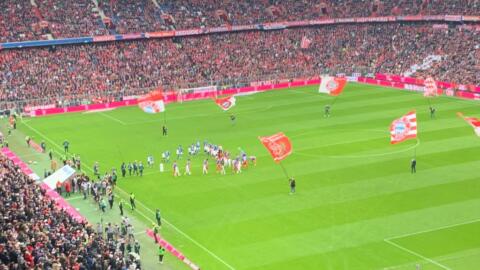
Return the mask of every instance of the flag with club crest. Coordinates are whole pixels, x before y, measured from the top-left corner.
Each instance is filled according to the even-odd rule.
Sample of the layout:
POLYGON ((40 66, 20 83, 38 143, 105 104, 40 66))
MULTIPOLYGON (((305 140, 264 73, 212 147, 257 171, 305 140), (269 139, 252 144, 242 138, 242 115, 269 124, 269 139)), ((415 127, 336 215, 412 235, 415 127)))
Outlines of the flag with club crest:
POLYGON ((417 137, 417 126, 416 111, 412 111, 395 120, 391 123, 390 128, 391 140, 391 144, 396 144, 404 141, 409 139, 413 139, 417 137))
POLYGON ((457 115, 462 118, 468 123, 472 126, 476 134, 476 135, 480 137, 480 118, 470 117, 465 117, 463 114, 463 113, 458 112, 457 115))
POLYGON ((312 42, 308 37, 304 36, 303 37, 301 41, 301 48, 304 49, 308 49, 310 46, 312 42))
POLYGON ((231 108, 236 105, 236 100, 234 96, 229 96, 231 97, 220 98, 216 98, 215 101, 218 106, 225 111, 229 110, 231 108))
POLYGON ((433 97, 438 95, 438 89, 435 81, 432 77, 428 77, 424 82, 424 97, 433 97))
POLYGON ((324 93, 328 94, 332 96, 336 96, 340 95, 344 88, 347 82, 346 78, 338 77, 326 76, 322 76, 321 79, 321 83, 319 89, 319 93, 324 93))
POLYGON ((138 99, 138 105, 144 112, 153 114, 155 113, 164 112, 165 110, 164 99, 162 90, 155 90, 143 96, 138 99))
POLYGON ((260 137, 259 138, 261 142, 267 149, 273 158, 275 162, 279 163, 280 161, 284 159, 292 153, 292 146, 290 141, 288 137, 281 132, 270 136, 260 137))

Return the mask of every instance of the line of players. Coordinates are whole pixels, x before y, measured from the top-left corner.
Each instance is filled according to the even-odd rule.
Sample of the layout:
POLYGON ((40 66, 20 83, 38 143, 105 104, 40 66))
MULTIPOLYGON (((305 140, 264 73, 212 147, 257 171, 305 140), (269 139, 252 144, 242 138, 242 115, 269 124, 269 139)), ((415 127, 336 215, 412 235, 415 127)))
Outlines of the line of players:
MULTIPOLYGON (((202 174, 207 175, 209 172, 209 158, 215 160, 216 168, 216 172, 220 174, 226 174, 226 167, 230 167, 233 173, 240 173, 250 165, 248 164, 256 165, 256 156, 249 156, 242 150, 240 150, 240 154, 233 158, 231 156, 230 152, 226 151, 220 146, 204 141, 203 152, 208 157, 204 159, 202 163, 202 174)), ((141 161, 134 161, 127 164, 122 161, 121 168, 122 177, 126 176, 128 171, 128 176, 143 176, 143 172, 145 167, 141 161)), ((183 175, 192 175, 192 163, 191 159, 200 153, 200 143, 198 140, 196 143, 192 143, 188 148, 189 159, 187 158, 183 175)), ((173 176, 178 177, 182 175, 178 162, 183 156, 183 148, 180 144, 176 151, 176 155, 177 159, 173 162, 172 167, 173 176)), ((160 172, 165 172, 165 164, 170 163, 171 154, 168 150, 162 153, 162 158, 159 167, 160 172)), ((150 154, 147 158, 147 166, 151 169, 154 165, 154 157, 150 154)), ((95 166, 94 167, 94 171, 96 171, 95 166)))

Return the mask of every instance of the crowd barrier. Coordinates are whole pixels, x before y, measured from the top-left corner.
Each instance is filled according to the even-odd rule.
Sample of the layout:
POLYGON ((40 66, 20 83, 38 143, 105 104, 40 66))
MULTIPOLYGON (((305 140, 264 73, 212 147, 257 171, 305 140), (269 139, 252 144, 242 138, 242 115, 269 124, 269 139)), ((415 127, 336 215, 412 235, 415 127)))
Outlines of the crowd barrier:
MULTIPOLYGON (((173 91, 167 92, 164 96, 164 100, 166 104, 180 102, 184 102, 188 101, 213 98, 219 95, 232 95, 244 93, 259 92, 283 89, 291 87, 320 84, 320 79, 311 79, 309 80, 304 80, 296 81, 274 84, 270 84, 220 90, 205 91, 186 94, 182 95, 180 100, 178 93, 173 91)), ((109 109, 128 106, 133 106, 138 104, 138 100, 135 99, 131 100, 126 100, 106 103, 83 105, 61 108, 51 108, 51 107, 32 110, 26 113, 32 117, 36 117, 59 114, 77 112, 91 111, 100 110, 98 111, 109 109)))
MULTIPOLYGON (((199 28, 171 31, 164 31, 140 33, 136 33, 87 37, 66 38, 60 39, 0 43, 0 50, 5 49, 24 48, 28 47, 55 46, 75 44, 129 40, 157 38, 164 38, 190 36, 216 33, 235 32, 251 30, 269 31, 289 28, 338 24, 353 23, 373 23, 404 22, 419 22, 423 21, 428 22, 433 21, 442 23, 450 23, 454 22, 459 23, 476 23, 480 22, 480 16, 444 15, 416 15, 412 16, 393 16, 343 18, 295 21, 278 22, 247 25, 241 25, 199 28)), ((474 27, 473 31, 479 31, 479 27, 474 27)))
MULTIPOLYGON (((396 75, 376 74, 374 78, 366 77, 359 77, 358 82, 367 84, 378 85, 413 91, 424 92, 424 81, 421 79, 408 77, 404 77, 396 75)), ((437 81, 437 86, 439 90, 439 94, 443 94, 449 96, 454 96, 460 98, 474 100, 480 100, 480 86, 470 85, 458 85, 454 83, 449 82, 445 82, 437 81)))
MULTIPOLYGON (((50 188, 47 184, 41 182, 40 188, 45 191, 45 194, 56 203, 56 205, 65 211, 69 215, 79 223, 87 222, 87 220, 73 207, 61 196, 54 190, 50 188)), ((7 147, 1 148, 1 153, 4 155, 20 168, 23 173, 27 175, 34 180, 40 180, 40 177, 36 174, 13 152, 7 147)), ((201 270, 198 266, 193 263, 172 245, 164 239, 160 238, 159 244, 187 265, 193 270, 201 270)), ((147 228, 146 234, 153 238, 153 232, 147 228)))
MULTIPOLYGON (((200 270, 200 267, 199 267, 187 258, 179 251, 172 245, 167 241, 157 234, 156 237, 158 241, 158 243, 157 244, 163 247, 168 251, 174 256, 184 263, 193 270, 200 270)), ((152 240, 155 239, 154 233, 151 229, 147 229, 146 232, 147 236, 151 238, 152 240)))
MULTIPOLYGON (((214 98, 218 96, 243 94, 247 93, 280 90, 286 88, 320 84, 320 78, 295 80, 273 84, 269 83, 263 84, 256 81, 255 86, 250 86, 220 90, 203 91, 184 94, 180 97, 177 92, 169 91, 164 96, 164 100, 166 104, 172 103, 214 98)), ((351 76, 345 76, 349 81, 396 88, 405 90, 422 92, 424 91, 422 79, 406 77, 395 75, 377 74, 373 77, 351 76)), ((35 117, 59 114, 75 112, 79 112, 111 109, 121 107, 138 105, 137 99, 126 100, 106 103, 83 105, 61 108, 52 108, 52 107, 36 109, 27 112, 31 117, 35 117)), ((448 82, 436 82, 442 94, 468 99, 480 99, 480 86, 468 85, 458 85, 448 82)))
POLYGON ((6 156, 9 159, 22 170, 23 173, 27 175, 32 179, 34 180, 38 180, 41 178, 31 170, 20 158, 7 147, 3 147, 1 150, 2 154, 6 156))
MULTIPOLYGON (((408 77, 404 77, 397 75, 380 74, 376 74, 375 79, 382 81, 388 81, 400 83, 419 85, 423 85, 424 84, 424 80, 423 79, 408 77)), ((442 89, 450 89, 455 88, 462 91, 468 91, 476 93, 480 93, 480 86, 470 85, 458 85, 454 83, 450 82, 448 82, 436 81, 437 88, 438 87, 442 89)))
MULTIPOLYGON (((40 186, 45 192, 46 195, 51 199, 56 202, 57 206, 64 210, 66 212, 73 218, 78 222, 83 223, 81 222, 86 222, 86 219, 73 207, 62 197, 54 190, 53 190, 47 185, 42 183, 40 186)), ((21 169, 24 174, 28 175, 31 179, 35 180, 39 180, 41 178, 36 174, 13 152, 8 148, 4 147, 1 151, 5 156, 21 169)))

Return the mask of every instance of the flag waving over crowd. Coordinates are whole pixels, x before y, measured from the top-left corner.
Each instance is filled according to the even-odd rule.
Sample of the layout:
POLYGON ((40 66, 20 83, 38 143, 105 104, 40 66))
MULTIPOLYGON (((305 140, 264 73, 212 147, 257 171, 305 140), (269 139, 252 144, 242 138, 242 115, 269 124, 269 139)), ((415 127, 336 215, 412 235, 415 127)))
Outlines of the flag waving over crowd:
POLYGON ((344 88, 347 82, 346 78, 335 77, 327 76, 322 76, 321 79, 321 83, 319 89, 319 93, 326 93, 332 96, 336 96, 340 95, 344 88))
POLYGON ((236 105, 236 100, 234 96, 229 96, 231 97, 219 98, 215 99, 216 104, 225 111, 229 110, 231 108, 236 105))
POLYGON ((292 146, 290 141, 288 137, 286 136, 281 132, 278 133, 270 136, 263 137, 259 137, 260 140, 264 146, 265 146, 272 156, 275 162, 279 162, 284 159, 291 154, 292 150, 292 146))
POLYGON ((138 99, 138 105, 144 112, 153 114, 155 113, 164 112, 165 110, 164 99, 162 90, 155 90, 143 96, 138 99))
POLYGON ((308 49, 310 46, 312 42, 308 37, 304 36, 303 37, 301 41, 301 48, 304 49, 308 49))
POLYGON ((438 88, 437 88, 435 80, 431 77, 428 77, 424 82, 424 97, 430 97, 437 96, 438 94, 438 88))
POLYGON ((473 127, 476 134, 476 135, 480 137, 480 118, 468 117, 463 116, 463 114, 459 112, 456 114, 460 117, 461 117, 473 127))
POLYGON ((390 126, 391 144, 399 143, 409 139, 417 138, 417 125, 416 112, 412 111, 401 117, 393 121, 390 126))

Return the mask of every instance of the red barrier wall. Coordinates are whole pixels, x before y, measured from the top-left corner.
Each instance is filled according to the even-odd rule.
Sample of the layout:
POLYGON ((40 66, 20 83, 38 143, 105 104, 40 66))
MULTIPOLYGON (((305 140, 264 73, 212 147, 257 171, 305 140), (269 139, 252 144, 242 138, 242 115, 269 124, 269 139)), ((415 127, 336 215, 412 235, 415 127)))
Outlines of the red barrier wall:
MULTIPOLYGON (((233 95, 241 93, 245 93, 283 89, 291 87, 320 84, 321 79, 302 79, 283 83, 252 86, 214 91, 199 92, 182 95, 182 101, 187 101, 212 98, 218 95, 233 95)), ((419 88, 423 87, 423 80, 419 79, 394 75, 376 74, 374 78, 358 77, 357 82, 409 90, 424 91, 419 88), (416 88, 411 86, 417 86, 416 88)), ((85 105, 75 106, 64 108, 37 109, 30 112, 30 116, 41 116, 65 113, 68 112, 79 112, 91 110, 98 110, 128 106, 132 106, 138 104, 137 100, 127 100, 125 101, 118 101, 110 103, 85 105)), ((462 98, 471 99, 480 99, 480 86, 466 85, 459 85, 455 95, 462 98), (464 90, 474 90, 469 92, 464 90)), ((164 97, 166 104, 180 101, 176 92, 167 92, 164 97)), ((437 86, 442 89, 452 88, 455 84, 448 82, 437 82, 437 86)))

